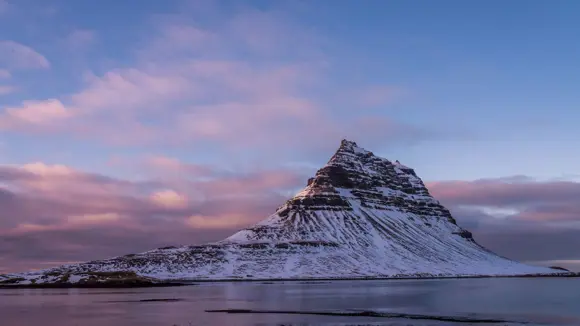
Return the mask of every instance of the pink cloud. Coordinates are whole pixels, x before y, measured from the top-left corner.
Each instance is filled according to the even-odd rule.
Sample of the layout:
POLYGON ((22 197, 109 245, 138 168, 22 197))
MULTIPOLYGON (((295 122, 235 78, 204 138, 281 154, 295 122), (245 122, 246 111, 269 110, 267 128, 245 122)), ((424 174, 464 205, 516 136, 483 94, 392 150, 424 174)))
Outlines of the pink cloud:
POLYGON ((160 206, 170 208, 186 208, 188 205, 188 199, 186 195, 182 194, 170 189, 165 189, 163 190, 157 191, 150 195, 150 200, 154 203, 160 206))
POLYGON ((305 183, 294 171, 273 171, 238 173, 227 171, 207 170, 202 173, 206 179, 200 181, 195 178, 199 173, 193 164, 167 159, 155 159, 156 179, 151 181, 128 181, 85 172, 63 165, 51 165, 40 162, 16 166, 0 166, 0 182, 5 188, 0 188, 0 245, 5 249, 0 255, 0 261, 15 263, 10 266, 25 266, 29 268, 45 267, 45 261, 70 261, 103 258, 135 251, 143 251, 166 245, 189 244, 217 240, 226 236, 238 229, 258 221, 270 214, 286 199, 277 192, 295 188, 298 183, 305 183), (182 177, 178 182, 171 178, 165 178, 161 170, 175 171, 177 166, 182 177), (28 258, 29 253, 33 253, 34 257, 28 258))
POLYGON ((27 46, 13 41, 0 41, 0 63, 8 67, 25 69, 26 68, 33 68, 46 69, 50 67, 50 63, 44 56, 27 46))
POLYGON ((242 228, 243 226, 247 226, 247 216, 242 213, 233 213, 231 214, 224 214, 217 216, 191 215, 186 219, 185 224, 190 227, 197 228, 204 227, 202 228, 218 229, 222 229, 226 227, 237 227, 242 228))
MULTIPOLYGON (((254 145, 263 141, 264 137, 255 133, 258 128, 281 131, 276 126, 284 123, 309 124, 314 120, 321 120, 320 108, 310 99, 300 94, 300 89, 313 83, 316 67, 306 62, 297 61, 288 63, 273 62, 269 57, 272 53, 261 53, 263 60, 230 60, 224 54, 244 52, 244 46, 259 47, 258 43, 269 44, 274 35, 256 35, 256 31, 262 29, 285 31, 286 36, 282 40, 304 40, 300 27, 283 20, 276 14, 264 12, 245 11, 236 14, 225 24, 207 29, 187 24, 172 23, 159 25, 158 32, 138 51, 140 63, 133 68, 113 69, 100 76, 88 76, 86 88, 77 93, 60 98, 61 112, 74 107, 75 117, 54 131, 86 135, 110 141, 129 143, 146 143, 152 141, 178 143, 200 139, 216 140, 221 142, 254 145), (189 50, 209 50, 204 57, 194 57, 189 50), (160 50, 176 54, 171 60, 158 56, 160 50), (157 121, 160 125, 144 125, 143 120, 157 121)), ((92 38, 91 33, 79 31, 70 38, 85 40, 92 38)), ((29 132, 33 125, 19 125, 18 131, 29 132)), ((285 135, 275 136, 282 138, 288 136, 289 129, 285 135)), ((20 110, 15 113, 25 114, 26 110, 20 110)), ((47 101, 44 105, 55 103, 47 101)))
POLYGON ((96 32, 92 30, 81 29, 77 29, 68 34, 65 40, 66 46, 75 51, 84 50, 88 49, 92 45, 94 44, 97 38, 96 32))
POLYGON ((217 172, 215 169, 209 166, 205 165, 189 163, 184 162, 176 158, 159 155, 153 155, 145 158, 142 165, 145 170, 151 175, 173 180, 177 178, 182 179, 191 180, 201 178, 214 176, 217 172))
POLYGON ((500 206, 504 205, 525 204, 533 202, 540 202, 548 200, 568 200, 572 197, 580 196, 580 183, 568 181, 561 181, 545 182, 535 181, 513 182, 502 179, 485 179, 487 180, 431 182, 428 185, 429 189, 439 198, 443 200, 449 200, 459 204, 496 205, 500 206))
POLYGON ((473 207, 489 211, 496 210, 511 211, 510 218, 516 220, 541 221, 580 221, 580 206, 576 201, 580 194, 580 183, 568 181, 536 181, 526 178, 504 178, 502 179, 491 179, 471 181, 458 181, 428 182, 427 186, 434 197, 452 206, 459 207, 473 207))
MULTIPOLYGON (((208 173, 209 179, 201 181, 188 178, 187 169, 181 170, 184 182, 178 183, 171 179, 157 179, 153 181, 127 181, 84 172, 65 165, 52 165, 39 162, 24 165, 0 167, 0 183, 5 186, 0 191, 0 204, 3 208, 0 214, 0 244, 8 238, 17 241, 31 237, 43 241, 50 237, 50 248, 61 248, 62 239, 52 237, 55 233, 63 236, 89 232, 100 233, 105 243, 117 230, 124 230, 137 236, 156 233, 154 242, 141 239, 142 246, 139 250, 151 249, 162 240, 166 243, 175 244, 175 234, 199 234, 199 230, 211 230, 210 234, 226 234, 257 221, 272 213, 285 199, 278 192, 296 187, 298 179, 293 171, 272 171, 238 174, 226 171, 208 173)), ((65 246, 74 246, 73 250, 89 255, 95 255, 94 249, 86 246, 83 237, 68 239, 65 246)), ((56 260, 67 258, 54 253, 45 259, 56 260)), ((175 165, 164 165, 156 168, 174 169, 175 165)), ((122 247, 117 247, 117 254, 126 253, 122 247)), ((187 168, 189 164, 180 162, 180 166, 187 168)), ((188 239, 191 244, 196 239, 188 239)))
POLYGON ((234 102, 212 105, 195 107, 192 111, 184 114, 178 120, 179 134, 186 139, 209 139, 218 140, 227 145, 262 145, 266 143, 270 143, 281 138, 288 138, 292 133, 288 129, 291 125, 293 130, 298 127, 305 133, 311 130, 314 123, 321 124, 325 123, 319 108, 315 104, 303 99, 291 97, 261 98, 246 102, 234 102))
POLYGON ((11 78, 11 74, 8 70, 2 69, 0 69, 0 79, 7 79, 11 78))
MULTIPOLYGON (((157 155, 151 162, 136 166, 155 176, 150 180, 129 181, 81 171, 65 165, 52 165, 40 162, 21 165, 0 167, 0 182, 4 188, 0 190, 0 246, 5 249, 0 255, 0 261, 19 261, 15 266, 42 267, 45 261, 69 261, 94 259, 147 250, 160 246, 213 241, 224 237, 238 229, 259 221, 272 213, 287 198, 286 194, 304 186, 308 176, 299 171, 287 170, 236 171, 213 169, 199 169, 197 165, 157 155), (180 178, 173 178, 172 173, 179 170, 180 178)), ((501 179, 469 182, 441 182, 428 184, 431 192, 445 204, 453 209, 460 224, 466 222, 467 211, 457 210, 457 207, 489 205, 506 208, 519 207, 519 214, 513 222, 515 227, 507 227, 505 223, 496 225, 503 233, 486 233, 489 228, 475 227, 476 236, 484 238, 484 245, 498 241, 500 235, 516 232, 539 232, 537 228, 520 228, 523 222, 545 223, 553 221, 569 221, 572 216, 578 217, 577 192, 578 184, 562 182, 538 182, 522 179, 507 181, 501 179)), ((551 228, 546 237, 558 236, 561 229, 551 228)), ((479 218, 489 218, 480 212, 479 218)))
POLYGON ((129 109, 139 109, 150 108, 150 104, 158 104, 164 101, 170 100, 180 95, 189 90, 190 85, 188 81, 178 75, 169 75, 148 73, 137 69, 122 69, 107 72, 103 77, 88 76, 89 85, 86 89, 76 94, 72 95, 72 102, 76 106, 84 110, 107 110, 117 112, 121 116, 129 109))
MULTIPOLYGON (((5 112, 1 126, 14 132, 33 133, 40 131, 78 136, 120 146, 135 145, 191 146, 208 141, 216 144, 216 151, 230 152, 250 148, 281 152, 285 146, 299 144, 308 151, 335 145, 337 139, 348 137, 363 141, 380 139, 381 145, 392 139, 417 139, 425 135, 419 130, 372 114, 355 120, 341 118, 334 108, 322 105, 316 90, 324 86, 326 66, 321 44, 322 40, 315 31, 307 30, 286 18, 283 13, 248 10, 241 10, 219 25, 209 27, 182 23, 177 16, 157 25, 157 30, 135 51, 137 62, 134 66, 112 69, 99 76, 87 75, 85 88, 76 93, 45 101, 27 101, 13 108, 11 116, 5 112)), ((73 38, 90 39, 90 32, 78 31, 73 38)))
POLYGON ((226 176, 207 181, 202 181, 195 184, 196 188, 210 198, 237 196, 245 197, 249 196, 264 195, 274 190, 287 189, 292 189, 304 185, 306 179, 298 173, 287 170, 271 170, 269 171, 262 171, 258 173, 254 173, 226 176))
POLYGON ((432 195, 449 208, 459 224, 473 232, 476 240, 484 246, 507 257, 521 261, 560 260, 580 259, 577 249, 580 245, 580 206, 577 199, 580 194, 580 183, 567 181, 538 181, 522 175, 513 177, 467 181, 450 181, 428 182, 427 186, 432 195))
POLYGON ((50 100, 38 101, 24 101, 20 107, 11 107, 5 108, 3 113, 0 116, 0 128, 3 129, 37 128, 56 128, 60 124, 74 116, 73 111, 64 106, 63 103, 56 99, 48 99, 50 100))
POLYGON ((0 85, 0 96, 10 94, 16 91, 17 89, 16 87, 12 86, 4 85, 0 85))

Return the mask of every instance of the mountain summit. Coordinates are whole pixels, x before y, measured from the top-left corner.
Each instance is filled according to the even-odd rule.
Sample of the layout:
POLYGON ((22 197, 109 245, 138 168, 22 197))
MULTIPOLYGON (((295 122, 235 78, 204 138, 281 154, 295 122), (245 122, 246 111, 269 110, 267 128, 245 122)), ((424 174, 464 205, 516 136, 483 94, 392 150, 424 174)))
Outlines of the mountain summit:
POLYGON ((278 208, 275 213, 264 220, 221 241, 203 245, 165 248, 103 260, 58 267, 42 271, 3 276, 13 284, 36 284, 62 282, 74 283, 100 282, 103 275, 128 275, 153 280, 191 280, 365 278, 484 276, 566 274, 549 268, 529 266, 499 256, 477 244, 470 232, 459 227, 449 211, 430 195, 429 191, 413 169, 377 156, 349 140, 342 140, 339 148, 326 164, 309 179, 305 188, 278 208))

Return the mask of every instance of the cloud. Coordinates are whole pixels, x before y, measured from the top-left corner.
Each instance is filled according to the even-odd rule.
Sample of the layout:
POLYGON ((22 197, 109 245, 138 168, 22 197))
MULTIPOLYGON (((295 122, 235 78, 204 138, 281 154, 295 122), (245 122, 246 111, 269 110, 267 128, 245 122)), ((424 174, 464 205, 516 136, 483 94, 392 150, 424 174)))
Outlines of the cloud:
POLYGON ((302 25, 289 20, 288 16, 279 11, 264 11, 253 9, 246 9, 241 14, 234 16, 230 22, 231 34, 233 38, 246 46, 249 50, 262 55, 272 56, 278 58, 284 58, 291 54, 292 57, 313 58, 321 58, 325 57, 321 49, 326 43, 326 39, 321 36, 317 31, 307 28, 302 25))
MULTIPOLYGON (((227 154, 244 149, 260 149, 283 155, 287 152, 284 148, 299 144, 305 151, 316 152, 321 148, 334 147, 338 139, 348 137, 363 142, 375 142, 382 136, 381 145, 393 139, 423 139, 428 134, 418 128, 377 116, 370 112, 355 119, 342 117, 337 108, 325 106, 318 94, 328 83, 328 55, 323 51, 326 40, 315 30, 308 29, 293 21, 283 11, 264 11, 244 8, 219 16, 220 24, 204 24, 205 20, 192 20, 200 12, 196 11, 159 19, 152 30, 133 51, 135 55, 134 66, 111 69, 101 74, 87 73, 86 83, 80 91, 56 98, 63 107, 52 113, 67 123, 56 123, 56 117, 42 117, 43 121, 50 121, 50 127, 38 128, 40 122, 31 123, 27 120, 15 123, 12 117, 2 124, 14 132, 25 133, 47 132, 78 136, 115 145, 197 146, 210 142, 215 145, 214 150, 227 154)), ((81 40, 90 39, 91 32, 77 31, 71 38, 81 40)), ((24 102, 16 108, 27 106, 24 102)))
POLYGON ((95 42, 97 38, 96 32, 92 30, 81 29, 77 29, 68 34, 65 39, 65 42, 68 48, 74 51, 82 51, 86 50, 92 46, 95 42))
POLYGON ((87 214, 75 215, 67 217, 67 222, 74 225, 77 224, 99 224, 106 223, 117 222, 123 218, 123 216, 117 213, 99 213, 97 214, 87 214))
POLYGON ((228 227, 237 227, 241 228, 247 225, 247 216, 242 213, 232 213, 230 214, 225 214, 217 216, 211 216, 195 215, 189 216, 186 220, 186 224, 191 227, 198 228, 200 227, 212 229, 222 229, 228 227))
POLYGON ((518 177, 516 178, 482 179, 473 181, 456 181, 430 182, 428 185, 442 197, 451 200, 455 203, 462 204, 466 203, 484 205, 506 205, 522 203, 527 203, 536 201, 569 199, 569 196, 578 196, 580 193, 580 184, 576 182, 558 181, 554 182, 548 181, 536 181, 533 179, 518 177))
POLYGON ((80 92, 71 96, 73 104, 87 111, 94 110, 109 111, 135 109, 142 110, 156 104, 160 104, 164 101, 168 101, 185 93, 190 90, 188 81, 178 75, 146 73, 137 69, 120 69, 107 72, 103 77, 88 76, 89 84, 87 88, 80 92))
POLYGON ((9 10, 10 6, 10 2, 9 4, 7 0, 0 0, 0 15, 5 13, 9 10))
POLYGON ((64 106, 63 103, 56 99, 51 99, 42 101, 24 101, 20 107, 7 107, 0 115, 0 129, 9 130, 25 128, 31 129, 37 131, 39 127, 54 128, 58 126, 63 122, 71 118, 74 114, 72 110, 64 106))
POLYGON ((554 259, 571 260, 580 259, 579 253, 577 249, 580 245, 580 204, 577 199, 580 194, 580 183, 569 181, 538 181, 533 178, 522 176, 468 181, 450 181, 428 182, 427 186, 431 194, 449 208, 460 225, 473 231, 477 241, 492 250, 513 259, 528 261, 540 261, 554 259))
POLYGON ((148 61, 170 60, 172 58, 182 60, 184 55, 191 55, 192 57, 200 53, 205 53, 209 51, 214 51, 214 47, 219 43, 219 36, 213 32, 196 27, 188 24, 172 23, 160 26, 156 32, 156 37, 152 40, 148 40, 148 44, 137 52, 148 61))
MULTIPOLYGON (((182 161, 176 158, 159 155, 151 155, 142 159, 139 166, 147 175, 167 180, 170 180, 175 183, 197 181, 202 180, 211 179, 224 174, 225 172, 218 171, 216 167, 212 167, 207 165, 188 163, 182 161)), ((131 160, 125 164, 134 165, 134 160, 131 160)))
MULTIPOLYGON (((266 169, 258 171, 222 170, 216 167, 210 168, 162 156, 150 156, 136 166, 152 178, 132 181, 81 171, 65 165, 52 165, 41 162, 0 167, 0 206, 4 207, 0 215, 0 261, 18 261, 20 265, 13 266, 42 267, 47 262, 53 262, 95 259, 152 249, 159 246, 212 241, 218 240, 241 228, 264 219, 283 203, 289 194, 304 186, 308 176, 302 171, 286 169, 266 169)), ((576 249, 580 244, 580 229, 548 224, 554 221, 570 221, 574 210, 569 212, 564 204, 573 204, 577 194, 574 183, 560 182, 540 182, 522 177, 461 182, 455 181, 428 183, 429 189, 434 196, 450 207, 459 224, 473 231, 477 240, 485 246, 510 258, 531 261, 580 259, 576 249), (556 218, 530 218, 529 211, 540 212, 547 206, 562 210, 556 218), (517 209, 517 216, 495 217, 481 207, 493 209, 517 209)))
POLYGON ((0 95, 5 95, 10 94, 16 91, 17 89, 16 87, 12 86, 0 85, 0 95))
POLYGON ((580 207, 577 203, 577 199, 580 195, 580 183, 568 181, 536 181, 528 179, 491 179, 471 181, 459 181, 433 182, 428 184, 430 190, 438 199, 455 206, 486 207, 492 209, 513 210, 513 218, 528 220, 555 221, 580 221, 580 207))
POLYGON ((183 208, 187 207, 188 203, 188 199, 185 195, 177 193, 176 191, 169 189, 158 191, 154 193, 150 196, 151 201, 160 206, 170 208, 183 208))
POLYGON ((44 56, 27 46, 13 41, 0 41, 0 65, 4 65, 6 67, 17 69, 46 69, 50 67, 50 63, 44 56))
POLYGON ((183 173, 189 176, 195 176, 193 177, 202 176, 207 176, 213 174, 213 168, 207 166, 189 163, 185 163, 176 158, 158 155, 147 157, 144 163, 149 169, 155 173, 160 173, 164 175, 173 174, 183 175, 183 173))
POLYGON ((13 266, 42 267, 47 262, 53 262, 96 259, 138 251, 143 251, 166 245, 197 243, 217 240, 232 233, 237 229, 258 221, 270 214, 283 202, 285 197, 279 193, 296 188, 299 179, 295 171, 286 170, 251 172, 209 171, 204 179, 198 181, 196 169, 188 170, 190 164, 182 162, 172 165, 162 165, 155 168, 173 170, 175 165, 180 166, 182 178, 180 182, 159 177, 149 180, 129 181, 81 171, 65 165, 52 165, 40 162, 21 165, 0 166, 0 205, 3 209, 0 213, 0 262, 19 262, 13 266))
POLYGON ((2 69, 0 69, 0 79, 7 79, 11 78, 11 74, 8 70, 2 69))
POLYGON ((62 165, 48 165, 41 162, 37 162, 33 163, 25 164, 17 168, 37 176, 46 177, 62 177, 73 176, 77 174, 77 171, 69 167, 62 165))
POLYGON ((473 232, 477 241, 486 247, 507 257, 521 261, 562 260, 579 260, 580 256, 577 249, 580 245, 580 232, 574 229, 570 230, 563 229, 553 230, 509 230, 503 231, 500 226, 494 230, 480 231, 473 232))
POLYGON ((352 98, 356 99, 357 103, 356 104, 363 107, 381 107, 391 103, 399 99, 408 92, 397 86, 391 85, 374 85, 355 92, 355 94, 349 94, 352 98))
POLYGON ((0 264, 3 268, 0 273, 15 272, 41 268, 45 268, 92 259, 104 259, 125 254, 142 252, 146 250, 173 245, 203 243, 223 238, 234 230, 228 229, 204 229, 181 226, 183 227, 167 226, 161 223, 153 227, 136 230, 129 228, 124 225, 116 225, 115 227, 94 225, 90 227, 67 230, 56 229, 18 234, 9 234, 0 236, 0 264))

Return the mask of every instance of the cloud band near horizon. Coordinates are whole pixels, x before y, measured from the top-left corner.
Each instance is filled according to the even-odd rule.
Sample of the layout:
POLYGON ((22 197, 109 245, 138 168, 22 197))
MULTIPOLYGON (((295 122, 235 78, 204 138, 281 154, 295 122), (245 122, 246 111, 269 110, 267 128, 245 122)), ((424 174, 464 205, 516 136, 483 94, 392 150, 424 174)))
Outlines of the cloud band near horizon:
MULTIPOLYGON (((0 214, 0 264, 5 272, 46 267, 57 262, 86 261, 148 250, 168 245, 196 244, 219 240, 238 230, 266 218, 292 194, 304 186, 311 171, 296 169, 265 170, 240 173, 221 171, 165 157, 149 157, 141 164, 134 165, 147 173, 150 178, 137 181, 120 179, 81 171, 62 165, 49 165, 42 163, 0 167, 0 206, 4 208, 0 214)), ((577 216, 580 206, 575 200, 580 192, 580 182, 536 181, 530 178, 519 177, 487 180, 426 182, 433 196, 449 207, 460 225, 473 231, 477 240, 494 251, 514 259, 538 262, 558 260, 568 267, 574 267, 575 261, 580 259, 575 244, 579 244, 580 226, 577 216)))

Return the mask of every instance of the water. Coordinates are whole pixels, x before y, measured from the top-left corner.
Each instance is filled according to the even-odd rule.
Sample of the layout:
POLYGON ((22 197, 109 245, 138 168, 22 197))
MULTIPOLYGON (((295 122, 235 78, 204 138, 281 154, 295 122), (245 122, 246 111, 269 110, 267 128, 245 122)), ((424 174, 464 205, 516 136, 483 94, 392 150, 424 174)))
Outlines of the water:
POLYGON ((273 310, 335 310, 354 309, 444 315, 470 315, 531 322, 535 324, 570 325, 580 325, 580 278, 540 278, 518 279, 504 279, 407 280, 379 281, 359 281, 259 283, 248 282, 230 283, 204 283, 199 285, 183 287, 128 289, 26 289, 0 290, 0 326, 48 325, 69 326, 116 326, 137 325, 141 326, 240 325, 450 325, 468 325, 456 323, 363 317, 265 314, 240 315, 204 312, 208 309, 222 309, 235 308, 273 310), (138 302, 149 299, 181 299, 173 302, 138 302))

